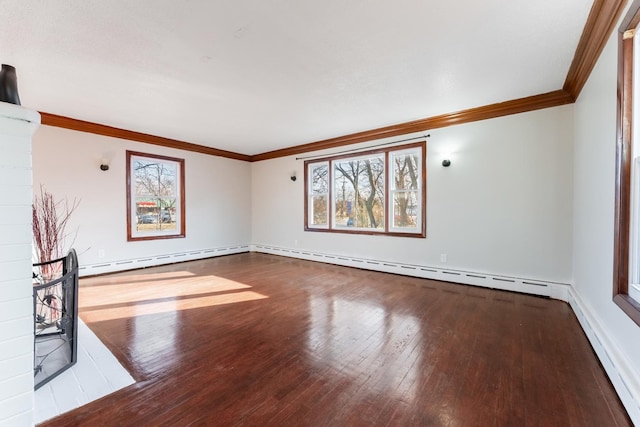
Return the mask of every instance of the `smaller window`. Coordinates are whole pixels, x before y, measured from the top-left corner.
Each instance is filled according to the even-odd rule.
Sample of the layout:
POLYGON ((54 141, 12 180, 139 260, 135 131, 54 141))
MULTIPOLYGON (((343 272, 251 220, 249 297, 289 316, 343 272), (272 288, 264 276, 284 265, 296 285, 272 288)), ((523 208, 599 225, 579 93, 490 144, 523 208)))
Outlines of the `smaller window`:
POLYGON ((323 231, 360 234, 386 234, 411 237, 426 237, 425 213, 426 197, 426 174, 424 169, 426 148, 426 141, 413 144, 361 152, 355 154, 305 161, 305 231, 323 231))
POLYGON ((422 168, 420 152, 415 149, 395 152, 390 153, 390 165, 392 169, 391 174, 390 205, 391 211, 390 215, 391 223, 390 229, 398 232, 409 231, 417 231, 421 222, 422 211, 420 207, 420 189, 421 187, 420 172, 422 168))
POLYGON ((160 239, 185 237, 184 168, 184 159, 127 151, 126 153, 127 165, 127 241, 160 239))
POLYGON ((307 174, 310 180, 309 185, 308 204, 309 208, 308 213, 308 222, 309 226, 321 228, 327 228, 329 223, 328 219, 329 193, 329 166, 327 162, 311 164, 309 164, 307 174))

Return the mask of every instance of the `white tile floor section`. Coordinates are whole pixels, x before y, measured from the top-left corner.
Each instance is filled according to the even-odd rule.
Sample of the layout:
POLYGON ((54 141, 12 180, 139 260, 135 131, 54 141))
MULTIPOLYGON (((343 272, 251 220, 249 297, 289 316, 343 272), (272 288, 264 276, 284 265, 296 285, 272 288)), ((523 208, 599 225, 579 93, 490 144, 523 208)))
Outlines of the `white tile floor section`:
POLYGON ((134 379, 130 375, 98 338, 82 321, 78 318, 78 357, 77 362, 74 366, 55 378, 35 392, 35 401, 34 422, 39 423, 76 408, 135 383, 134 379))

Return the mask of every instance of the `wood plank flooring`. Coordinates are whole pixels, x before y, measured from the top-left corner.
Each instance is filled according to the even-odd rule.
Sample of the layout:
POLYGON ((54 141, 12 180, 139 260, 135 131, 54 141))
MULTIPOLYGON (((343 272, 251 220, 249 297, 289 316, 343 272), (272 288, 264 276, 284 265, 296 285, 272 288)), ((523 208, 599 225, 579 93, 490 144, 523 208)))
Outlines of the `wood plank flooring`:
POLYGON ((632 425, 567 303, 518 294, 334 266, 262 254, 249 253, 80 280, 80 316, 134 377, 138 383, 42 424, 46 426, 233 426, 625 426, 632 425))

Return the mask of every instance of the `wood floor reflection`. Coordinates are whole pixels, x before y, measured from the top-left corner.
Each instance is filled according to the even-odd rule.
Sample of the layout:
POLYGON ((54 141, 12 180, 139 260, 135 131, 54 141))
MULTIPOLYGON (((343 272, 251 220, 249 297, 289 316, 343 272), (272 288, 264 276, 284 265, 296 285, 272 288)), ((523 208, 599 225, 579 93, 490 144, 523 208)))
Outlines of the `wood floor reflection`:
POLYGON ((627 426, 631 424, 567 303, 518 294, 320 264, 262 254, 250 253, 86 279, 80 282, 80 316, 134 377, 138 383, 43 424, 54 426, 250 425, 297 426, 410 426, 627 426))

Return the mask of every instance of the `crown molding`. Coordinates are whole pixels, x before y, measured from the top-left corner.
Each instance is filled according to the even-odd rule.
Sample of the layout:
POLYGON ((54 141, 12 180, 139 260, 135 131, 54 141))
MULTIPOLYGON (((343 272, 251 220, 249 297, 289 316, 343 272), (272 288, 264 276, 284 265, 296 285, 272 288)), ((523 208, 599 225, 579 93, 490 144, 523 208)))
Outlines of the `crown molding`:
POLYGON ((573 103, 574 99, 563 89, 547 93, 460 111, 418 120, 356 133, 273 151, 251 156, 252 162, 294 155, 308 152, 334 148, 352 144, 428 130, 488 119, 573 103))
POLYGON ((594 1, 562 89, 551 92, 460 111, 355 133, 333 138, 267 152, 251 156, 177 140, 136 132, 42 112, 42 124, 130 140, 178 149, 250 162, 259 161, 333 148, 362 142, 466 123, 573 103, 577 99, 623 11, 628 0, 594 0, 594 1))
POLYGON ((627 4, 628 0, 595 0, 593 4, 586 23, 564 83, 563 88, 569 94, 576 100, 588 79, 615 26, 619 20, 627 4))
POLYGON ((244 161, 250 161, 250 156, 242 154, 177 140, 143 133, 118 128, 95 123, 76 119, 44 112, 40 112, 42 125, 47 125, 105 136, 112 137, 177 149, 244 161))
POLYGON ((590 12, 562 89, 553 92, 475 108, 419 120, 361 132, 339 137, 268 152, 252 156, 250 161, 258 161, 332 148, 355 143, 454 125, 567 104, 574 103, 577 99, 623 11, 628 0, 595 0, 590 12))

